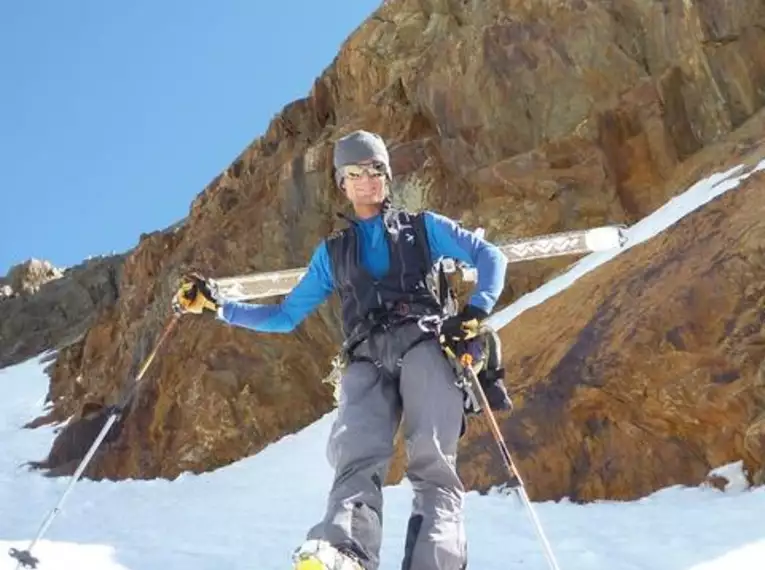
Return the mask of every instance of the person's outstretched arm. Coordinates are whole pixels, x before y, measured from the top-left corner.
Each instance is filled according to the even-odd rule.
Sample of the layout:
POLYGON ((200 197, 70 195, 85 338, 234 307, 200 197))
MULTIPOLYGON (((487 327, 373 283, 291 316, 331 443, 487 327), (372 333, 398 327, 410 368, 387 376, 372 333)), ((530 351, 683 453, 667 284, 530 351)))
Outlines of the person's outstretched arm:
POLYGON ((328 253, 325 242, 323 241, 314 252, 305 275, 286 297, 279 304, 256 304, 224 300, 218 310, 218 318, 229 324, 261 332, 284 333, 291 332, 332 293, 334 288, 328 253))

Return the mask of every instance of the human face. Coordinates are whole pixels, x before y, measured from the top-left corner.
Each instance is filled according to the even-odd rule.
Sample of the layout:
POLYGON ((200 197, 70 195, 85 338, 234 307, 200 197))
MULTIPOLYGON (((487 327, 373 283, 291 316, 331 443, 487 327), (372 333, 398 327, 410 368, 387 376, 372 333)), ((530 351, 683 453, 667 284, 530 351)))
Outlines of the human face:
POLYGON ((371 217, 379 213, 381 205, 386 195, 386 174, 384 165, 373 161, 365 161, 358 163, 341 167, 340 172, 343 182, 343 188, 359 217, 371 217))

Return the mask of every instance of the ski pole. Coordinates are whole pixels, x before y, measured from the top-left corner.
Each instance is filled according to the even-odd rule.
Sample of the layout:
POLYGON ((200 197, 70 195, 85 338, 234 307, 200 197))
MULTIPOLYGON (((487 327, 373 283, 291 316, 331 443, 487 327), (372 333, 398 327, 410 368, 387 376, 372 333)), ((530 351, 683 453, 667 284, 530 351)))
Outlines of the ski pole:
POLYGON ((15 548, 9 550, 9 555, 17 560, 16 570, 22 566, 36 568, 39 560, 32 555, 31 551, 50 526, 62 507, 67 497, 82 474, 98 448, 105 438, 110 428, 117 420, 129 403, 144 375, 157 354, 159 349, 175 326, 182 314, 176 313, 170 322, 165 327, 159 339, 151 352, 142 365, 128 393, 118 405, 109 408, 110 415, 91 446, 75 471, 66 489, 56 505, 50 512, 42 524, 37 534, 26 550, 20 551, 15 548))
POLYGON ((499 448, 503 463, 508 473, 511 486, 515 486, 523 504, 526 508, 541 544, 551 570, 560 570, 552 549, 525 489, 525 486, 519 472, 514 463, 508 448, 482 386, 473 368, 473 356, 468 352, 464 353, 461 357, 457 357, 452 350, 448 349, 449 355, 458 363, 461 370, 467 375, 474 392, 478 394, 481 402, 481 406, 485 413, 494 439, 499 448))

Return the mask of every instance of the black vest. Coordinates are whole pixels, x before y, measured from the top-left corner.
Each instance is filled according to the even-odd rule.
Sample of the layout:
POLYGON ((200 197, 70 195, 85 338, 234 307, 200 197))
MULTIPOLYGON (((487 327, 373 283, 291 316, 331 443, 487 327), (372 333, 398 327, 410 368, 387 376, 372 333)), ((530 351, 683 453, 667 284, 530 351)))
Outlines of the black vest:
POLYGON ((428 282, 428 276, 433 269, 423 215, 391 209, 383 213, 383 222, 390 255, 389 270, 385 276, 377 280, 362 266, 357 231, 354 224, 327 239, 326 244, 331 262, 335 288, 341 300, 343 330, 347 341, 361 340, 377 325, 398 322, 426 315, 441 313, 439 301, 428 282))

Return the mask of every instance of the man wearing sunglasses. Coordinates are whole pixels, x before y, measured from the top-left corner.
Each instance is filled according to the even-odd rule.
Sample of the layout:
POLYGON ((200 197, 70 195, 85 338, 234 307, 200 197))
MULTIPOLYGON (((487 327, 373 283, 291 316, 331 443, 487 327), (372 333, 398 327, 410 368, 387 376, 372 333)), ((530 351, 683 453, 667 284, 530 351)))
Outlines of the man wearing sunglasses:
POLYGON ((464 490, 456 469, 457 446, 463 426, 464 394, 441 345, 455 346, 473 335, 480 321, 489 315, 503 288, 507 260, 500 250, 450 219, 432 212, 414 213, 392 207, 389 197, 392 175, 387 147, 377 134, 358 130, 338 140, 334 149, 335 182, 354 208, 347 228, 322 241, 314 252, 305 276, 280 304, 262 305, 224 301, 216 297, 214 284, 198 276, 188 276, 173 301, 177 311, 199 313, 209 308, 225 323, 260 331, 285 333, 291 331, 334 292, 340 296, 344 333, 343 366, 337 415, 328 444, 328 457, 336 473, 324 518, 308 532, 307 541, 294 555, 296 570, 377 570, 382 533, 382 488, 394 449, 394 436, 402 420, 408 458, 407 474, 415 494, 405 542, 402 570, 463 570, 466 566, 466 542, 463 521, 464 490), (457 315, 447 313, 443 296, 435 293, 430 278, 435 263, 443 257, 457 259, 478 269, 478 281, 467 304, 457 315))

